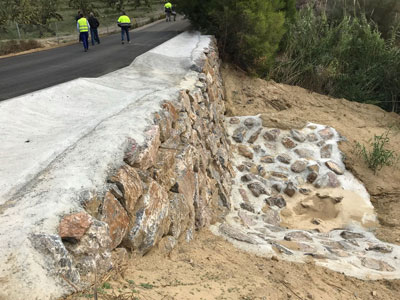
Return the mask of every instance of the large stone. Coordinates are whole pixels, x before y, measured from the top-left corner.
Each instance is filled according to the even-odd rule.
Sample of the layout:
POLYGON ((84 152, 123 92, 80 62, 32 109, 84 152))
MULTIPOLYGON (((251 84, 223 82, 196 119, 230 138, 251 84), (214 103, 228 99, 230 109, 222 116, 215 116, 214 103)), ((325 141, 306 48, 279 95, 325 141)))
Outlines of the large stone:
POLYGON ((177 239, 181 236, 190 225, 194 216, 194 212, 193 205, 190 205, 182 194, 180 194, 169 192, 169 212, 168 217, 170 221, 170 225, 168 233, 170 235, 177 239))
POLYGON ((240 202, 240 207, 243 209, 253 213, 255 213, 255 209, 254 208, 250 203, 246 202, 242 202, 241 204, 240 202))
POLYGON ((262 128, 260 128, 256 130, 250 137, 247 141, 248 143, 253 144, 258 138, 262 130, 262 128))
POLYGON ((305 135, 298 130, 293 129, 291 130, 290 131, 291 135, 293 139, 299 142, 304 142, 306 138, 305 135))
POLYGON ((305 170, 307 166, 307 162, 299 160, 297 161, 295 161, 291 166, 291 170, 296 173, 300 173, 304 171, 305 170))
POLYGON ((275 226, 279 226, 281 219, 278 211, 273 209, 268 209, 268 210, 264 212, 265 213, 261 215, 262 220, 266 223, 275 226))
POLYGON ((359 239, 364 238, 364 235, 361 233, 354 232, 348 231, 345 231, 341 232, 340 236, 344 239, 359 239))
POLYGON ((309 171, 318 173, 320 168, 318 164, 310 164, 312 165, 308 165, 307 168, 309 171))
POLYGON ((154 123, 159 125, 160 133, 160 141, 163 142, 169 139, 171 135, 172 129, 172 118, 169 113, 168 111, 162 111, 154 114, 154 123))
POLYGON ((253 128, 256 123, 256 120, 255 119, 250 117, 251 118, 246 118, 244 121, 244 125, 248 128, 250 129, 253 128))
POLYGON ((269 163, 267 164, 273 163, 275 162, 275 158, 274 157, 269 155, 264 155, 266 156, 262 156, 260 159, 260 162, 265 163, 269 163))
POLYGON ((233 227, 224 223, 219 226, 219 232, 223 234, 232 239, 243 242, 251 244, 258 244, 256 240, 250 236, 240 230, 233 227))
POLYGON ((120 203, 114 196, 111 192, 107 192, 104 201, 102 211, 102 221, 106 222, 109 226, 109 229, 111 241, 111 250, 117 247, 125 236, 128 230, 129 224, 129 218, 127 213, 123 206, 120 203))
POLYGON ((143 254, 147 253, 153 246, 155 246, 164 234, 168 233, 170 223, 168 218, 169 204, 168 194, 163 187, 161 187, 156 181, 151 181, 147 193, 142 196, 142 200, 143 202, 140 209, 138 209, 135 216, 133 225, 129 231, 124 243, 126 246, 143 254))
POLYGON ((307 175, 307 182, 312 183, 318 178, 318 173, 313 171, 311 172, 307 175))
POLYGON ((344 170, 338 166, 335 162, 331 161, 327 161, 326 163, 325 161, 325 164, 328 168, 334 172, 339 175, 343 175, 344 174, 344 170))
POLYGON ((366 267, 366 268, 378 271, 387 272, 391 272, 395 271, 395 268, 387 263, 383 261, 368 257, 360 257, 361 262, 362 266, 366 267))
POLYGON ((312 159, 314 156, 314 154, 312 150, 301 148, 297 148, 293 151, 301 158, 312 159))
POLYGON ((244 139, 244 137, 247 132, 247 128, 245 127, 240 127, 236 129, 235 130, 233 133, 232 138, 235 142, 240 143, 242 143, 244 139))
POLYGON ((246 147, 248 146, 242 145, 238 145, 238 150, 239 154, 247 158, 252 159, 253 159, 253 155, 254 155, 250 148, 246 147))
POLYGON ((250 174, 246 174, 242 176, 241 177, 241 181, 244 182, 249 182, 253 180, 254 179, 254 175, 250 174))
POLYGON ((145 141, 143 145, 138 145, 135 140, 130 140, 126 151, 124 159, 126 163, 133 167, 139 168, 145 170, 152 166, 155 163, 159 146, 161 145, 160 136, 160 131, 159 126, 154 125, 149 128, 145 133, 145 141))
POLYGON ((92 223, 92 217, 85 212, 81 212, 73 214, 64 217, 61 221, 59 227, 59 236, 64 240, 79 241, 90 227, 92 223))
POLYGON ((332 154, 332 150, 333 148, 332 144, 326 144, 322 146, 320 150, 320 154, 321 158, 330 158, 332 154))
MULTIPOLYGON (((178 150, 170 149, 163 149, 161 146, 154 168, 151 169, 151 173, 154 180, 155 180, 162 185, 167 189, 171 188, 171 186, 175 183, 176 179, 175 164, 175 158, 178 150)), ((201 152, 199 150, 199 155, 201 152)))
POLYGON ((333 138, 334 137, 334 133, 331 128, 327 127, 323 129, 318 131, 318 133, 323 140, 328 140, 333 138))
POLYGON ((283 137, 281 143, 282 141, 282 143, 287 149, 291 149, 296 147, 297 145, 292 139, 288 137, 283 137))
POLYGON ((280 130, 278 129, 270 129, 272 130, 267 130, 263 135, 264 139, 266 139, 268 141, 276 141, 280 134, 280 130))
POLYGON ((113 194, 120 200, 121 203, 129 214, 133 214, 136 203, 139 198, 143 192, 143 184, 138 173, 137 174, 136 170, 128 165, 123 165, 117 172, 117 174, 111 177, 110 181, 116 184, 122 193, 122 198, 120 199, 117 195, 113 194))
POLYGON ((331 187, 335 188, 340 186, 340 183, 335 173, 331 172, 328 172, 322 176, 318 179, 316 181, 314 184, 314 186, 318 188, 331 187))
POLYGON ((266 190, 261 184, 257 182, 254 182, 247 185, 247 186, 252 193, 255 197, 259 197, 262 194, 269 194, 266 190))
POLYGON ((291 197, 296 193, 297 189, 295 185, 294 186, 293 182, 288 182, 284 190, 284 193, 291 197))
POLYGON ((318 137, 315 133, 311 133, 306 136, 307 140, 307 141, 312 142, 318 141, 318 137))
POLYGON ((275 158, 282 163, 286 164, 290 164, 291 160, 292 159, 290 155, 285 153, 281 153, 283 154, 280 154, 275 158))
POLYGON ((265 199, 265 202, 270 206, 276 206, 280 208, 282 208, 286 206, 286 202, 283 196, 282 195, 279 195, 271 197, 265 199))

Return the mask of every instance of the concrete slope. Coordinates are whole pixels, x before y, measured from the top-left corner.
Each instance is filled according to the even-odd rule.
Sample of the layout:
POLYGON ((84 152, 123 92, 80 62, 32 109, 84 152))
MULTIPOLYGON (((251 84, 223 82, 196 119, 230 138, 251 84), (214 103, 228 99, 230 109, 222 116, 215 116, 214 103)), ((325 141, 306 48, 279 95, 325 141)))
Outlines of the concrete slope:
POLYGON ((160 22, 131 32, 132 43, 122 45, 120 41, 120 33, 101 38, 101 45, 90 46, 88 53, 84 53, 82 44, 77 44, 39 52, 8 58, 0 59, 0 101, 21 95, 57 84, 81 77, 97 77, 126 66, 130 64, 134 58, 157 46, 189 28, 189 23, 185 20, 179 20, 175 22, 160 22))
POLYGON ((121 163, 128 138, 133 138, 139 143, 144 140, 144 130, 152 121, 152 113, 160 107, 160 103, 166 99, 176 98, 180 90, 194 85, 198 73, 191 70, 198 68, 195 64, 203 55, 203 49, 209 45, 210 38, 201 36, 197 33, 184 33, 137 58, 130 66, 98 78, 81 78, 0 103, 0 225, 1 229, 0 234, 0 281, 2 288, 0 292, 0 299, 50 299, 58 297, 65 292, 52 278, 48 279, 45 270, 47 262, 32 247, 29 237, 34 233, 56 234, 60 216, 79 210, 83 194, 102 189, 110 171, 118 168, 116 161, 121 163))

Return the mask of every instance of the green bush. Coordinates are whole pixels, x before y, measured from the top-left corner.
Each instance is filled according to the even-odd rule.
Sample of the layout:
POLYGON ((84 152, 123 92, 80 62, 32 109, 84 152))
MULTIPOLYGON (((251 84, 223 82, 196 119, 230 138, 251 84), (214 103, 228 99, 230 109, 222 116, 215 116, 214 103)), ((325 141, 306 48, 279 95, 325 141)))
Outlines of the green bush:
POLYGON ((386 149, 386 145, 390 142, 389 135, 389 130, 381 135, 374 135, 373 141, 370 141, 370 145, 371 151, 367 150, 365 146, 357 143, 355 147, 356 149, 356 153, 362 157, 367 164, 370 169, 374 171, 374 174, 385 166, 390 166, 395 164, 399 161, 399 157, 393 150, 386 149))
POLYGON ((364 17, 356 18, 346 16, 338 23, 328 19, 326 14, 317 14, 311 7, 301 11, 295 22, 290 25, 284 39, 280 54, 272 71, 268 75, 278 81, 304 87, 319 92, 360 102, 376 104, 387 110, 400 111, 400 49, 395 45, 393 40, 385 41, 378 30, 373 27, 364 17))

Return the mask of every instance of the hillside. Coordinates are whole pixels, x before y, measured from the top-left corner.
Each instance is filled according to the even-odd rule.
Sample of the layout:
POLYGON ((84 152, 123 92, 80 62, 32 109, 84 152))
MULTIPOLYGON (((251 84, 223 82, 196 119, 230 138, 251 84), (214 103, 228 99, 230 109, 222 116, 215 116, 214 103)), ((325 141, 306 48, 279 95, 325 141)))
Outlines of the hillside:
MULTIPOLYGON (((127 262, 122 262, 115 272, 104 278, 104 282, 99 289, 100 299, 325 299, 396 299, 400 291, 400 280, 379 280, 375 281, 361 280, 317 266, 315 260, 311 258, 302 264, 284 261, 278 257, 264 258, 237 249, 230 243, 206 230, 196 233, 195 240, 188 244, 180 244, 167 255, 164 247, 152 251, 142 258, 134 257, 127 262)), ((376 134, 381 134, 390 127, 392 131, 389 147, 400 153, 400 117, 393 113, 388 113, 374 106, 330 98, 300 88, 252 78, 230 66, 225 65, 222 70, 226 92, 226 104, 227 116, 245 116, 261 114, 262 121, 271 127, 282 128, 302 128, 308 121, 333 126, 347 141, 341 143, 340 149, 345 155, 346 168, 362 181, 370 194, 378 216, 379 224, 373 231, 379 239, 399 245, 400 219, 399 185, 400 173, 396 167, 385 167, 375 175, 353 151, 355 142, 366 143, 376 134)), ((68 299, 83 299, 92 297, 92 290, 68 299)))

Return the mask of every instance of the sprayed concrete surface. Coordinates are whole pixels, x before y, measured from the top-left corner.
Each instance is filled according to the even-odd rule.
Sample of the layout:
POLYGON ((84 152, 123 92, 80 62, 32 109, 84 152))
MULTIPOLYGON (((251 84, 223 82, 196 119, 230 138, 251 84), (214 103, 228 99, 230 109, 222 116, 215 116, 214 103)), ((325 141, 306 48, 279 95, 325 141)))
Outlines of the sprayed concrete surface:
POLYGON ((376 215, 367 190, 345 167, 338 143, 345 139, 333 128, 323 125, 310 123, 302 129, 280 129, 264 127, 260 116, 226 118, 228 134, 231 138, 234 155, 233 163, 238 171, 232 191, 232 210, 223 224, 212 225, 211 229, 215 234, 223 236, 238 247, 259 255, 269 257, 276 255, 287 261, 304 262, 314 258, 316 264, 362 279, 400 278, 400 246, 382 242, 374 236, 373 231, 377 224, 376 215))
POLYGON ((83 198, 87 198, 90 191, 98 191, 102 189, 110 171, 119 168, 115 163, 122 163, 128 137, 134 139, 139 143, 144 142, 144 130, 151 122, 151 114, 158 109, 163 100, 178 97, 179 90, 194 86, 197 79, 196 64, 202 57, 204 48, 209 46, 210 38, 196 33, 183 33, 177 37, 140 56, 128 67, 95 79, 82 78, 0 103, 0 228, 0 266, 0 299, 19 299, 23 295, 29 295, 30 300, 43 297, 43 291, 47 291, 46 297, 53 298, 63 293, 53 279, 49 279, 43 270, 46 263, 43 257, 33 250, 29 237, 33 234, 57 234, 57 228, 61 216, 79 210, 83 198))

